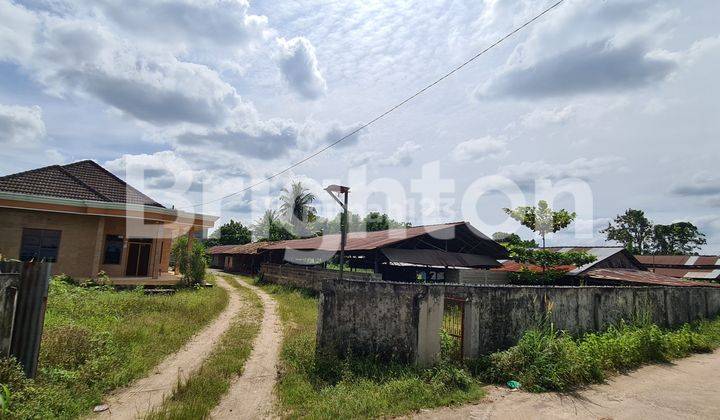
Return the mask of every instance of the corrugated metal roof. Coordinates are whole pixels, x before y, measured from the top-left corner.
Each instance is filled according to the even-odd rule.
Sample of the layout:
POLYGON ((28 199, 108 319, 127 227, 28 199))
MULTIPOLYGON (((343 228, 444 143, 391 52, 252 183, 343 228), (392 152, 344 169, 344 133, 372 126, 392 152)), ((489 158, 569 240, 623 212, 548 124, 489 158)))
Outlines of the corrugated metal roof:
MULTIPOLYGON (((455 222, 435 225, 430 225, 371 232, 352 232, 347 234, 346 251, 369 251, 387 247, 404 241, 426 235, 431 235, 434 239, 451 240, 457 237, 457 229, 467 230, 475 239, 485 242, 492 249, 492 253, 487 255, 501 257, 507 254, 506 249, 466 222, 455 222)), ((340 234, 331 234, 312 238, 282 241, 268 245, 263 249, 274 250, 286 249, 336 251, 340 250, 340 234)))
MULTIPOLYGON (((604 260, 626 250, 624 247, 585 247, 579 246, 577 247, 546 247, 545 249, 557 252, 585 252, 596 257, 596 261, 573 269, 567 274, 576 275, 580 274, 604 260)), ((629 257, 633 256, 628 253, 629 257)))
POLYGON ((681 266, 715 266, 720 267, 720 257, 716 256, 698 256, 676 255, 636 255, 635 257, 643 264, 649 266, 659 265, 666 266, 677 266, 678 268, 681 266))
POLYGON ((392 263, 403 263, 427 266, 460 267, 499 267, 500 263, 494 259, 484 255, 448 252, 436 250, 424 249, 410 249, 384 248, 380 250, 388 259, 392 263))
POLYGON ((273 242, 263 241, 259 242, 254 242, 242 245, 233 246, 224 253, 232 255, 241 255, 239 254, 248 255, 252 255, 256 254, 270 244, 273 242))
POLYGON ((228 251, 234 247, 239 246, 237 245, 219 245, 208 248, 205 253, 212 255, 229 253, 226 251, 228 251))
POLYGON ((720 285, 707 282, 700 282, 675 278, 648 271, 644 271, 631 269, 594 269, 587 272, 586 275, 593 279, 619 281, 647 285, 671 286, 692 287, 720 287, 720 285))

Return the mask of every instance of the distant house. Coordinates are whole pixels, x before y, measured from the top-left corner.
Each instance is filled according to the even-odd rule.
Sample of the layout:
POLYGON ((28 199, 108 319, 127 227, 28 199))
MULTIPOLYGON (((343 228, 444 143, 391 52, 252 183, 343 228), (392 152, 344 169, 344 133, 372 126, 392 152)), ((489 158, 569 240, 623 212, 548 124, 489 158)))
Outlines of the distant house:
POLYGON ((213 226, 218 217, 181 212, 167 208, 123 181, 93 161, 86 160, 66 165, 55 165, 0 177, 0 254, 7 258, 25 260, 44 260, 53 263, 52 274, 64 273, 77 278, 96 278, 101 271, 117 281, 143 279, 159 279, 178 280, 168 274, 172 238, 185 234, 196 235, 213 226))
POLYGON ((224 268, 225 263, 225 259, 228 254, 229 250, 237 246, 238 245, 217 245, 207 249, 206 252, 210 257, 210 267, 220 269, 224 268))
POLYGON ((720 281, 720 256, 696 256, 674 255, 637 255, 636 258, 653 272, 658 274, 685 279, 720 281))

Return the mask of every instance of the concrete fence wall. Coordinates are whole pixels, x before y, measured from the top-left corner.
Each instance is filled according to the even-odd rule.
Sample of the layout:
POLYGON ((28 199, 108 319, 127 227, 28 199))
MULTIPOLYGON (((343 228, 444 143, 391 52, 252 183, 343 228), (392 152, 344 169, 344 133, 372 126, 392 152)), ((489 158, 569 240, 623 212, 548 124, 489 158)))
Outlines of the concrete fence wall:
MULTIPOLYGON (((293 265, 284 265, 265 263, 261 265, 260 274, 264 281, 278 284, 305 288, 320 291, 324 280, 338 279, 338 271, 293 265)), ((377 281, 382 279, 381 274, 358 272, 351 272, 345 271, 343 275, 345 279, 352 280, 377 281)))
POLYGON ((630 321, 640 314, 651 317, 653 322, 663 326, 675 326, 698 319, 717 316, 720 312, 720 288, 672 287, 557 286, 463 285, 434 284, 430 285, 354 280, 339 281, 326 278, 321 291, 317 341, 319 352, 341 355, 349 351, 359 354, 414 361, 424 365, 433 363, 441 349, 439 335, 442 324, 445 295, 465 299, 463 356, 473 358, 514 345, 526 330, 537 326, 549 315, 556 328, 575 334, 603 329, 622 320, 630 321))

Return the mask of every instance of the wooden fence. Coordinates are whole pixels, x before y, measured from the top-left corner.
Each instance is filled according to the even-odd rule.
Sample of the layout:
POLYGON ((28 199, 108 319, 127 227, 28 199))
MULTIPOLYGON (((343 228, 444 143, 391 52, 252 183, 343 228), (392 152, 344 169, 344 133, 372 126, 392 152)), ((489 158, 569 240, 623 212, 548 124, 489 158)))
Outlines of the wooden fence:
POLYGON ((19 361, 28 377, 33 378, 37 371, 37 366, 48 294, 51 263, 24 262, 0 262, 0 319, 0 357, 13 356, 19 361))

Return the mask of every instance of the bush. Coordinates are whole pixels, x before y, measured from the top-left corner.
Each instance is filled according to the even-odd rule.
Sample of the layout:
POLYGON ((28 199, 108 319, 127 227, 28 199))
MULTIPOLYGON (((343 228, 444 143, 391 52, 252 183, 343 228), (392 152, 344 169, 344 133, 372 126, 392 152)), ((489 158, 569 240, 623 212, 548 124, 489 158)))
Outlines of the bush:
POLYGON ((534 392, 553 390, 564 391, 586 384, 605 380, 608 375, 636 368, 648 362, 663 362, 701 352, 708 352, 720 346, 720 319, 686 324, 678 329, 669 331, 652 324, 631 324, 621 323, 600 333, 589 333, 575 340, 564 332, 555 331, 550 327, 527 331, 516 345, 507 350, 495 353, 474 363, 474 372, 489 382, 504 383, 509 380, 517 380, 527 389, 534 392))
POLYGON ((45 329, 42 338, 42 345, 40 351, 40 357, 44 364, 64 369, 75 369, 82 365, 90 356, 95 346, 92 339, 90 331, 86 328, 73 325, 63 325, 52 328, 45 329))
POLYGON ((175 268, 183 277, 185 285, 189 286, 204 283, 207 266, 206 251, 203 245, 197 241, 193 242, 192 250, 188 252, 187 236, 182 236, 177 239, 173 245, 171 253, 172 257, 175 262, 175 268))

